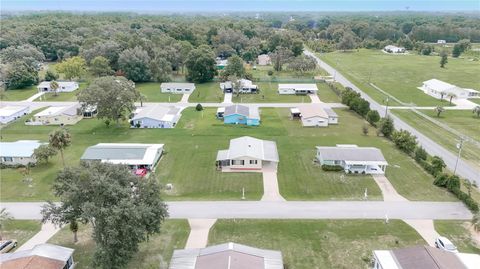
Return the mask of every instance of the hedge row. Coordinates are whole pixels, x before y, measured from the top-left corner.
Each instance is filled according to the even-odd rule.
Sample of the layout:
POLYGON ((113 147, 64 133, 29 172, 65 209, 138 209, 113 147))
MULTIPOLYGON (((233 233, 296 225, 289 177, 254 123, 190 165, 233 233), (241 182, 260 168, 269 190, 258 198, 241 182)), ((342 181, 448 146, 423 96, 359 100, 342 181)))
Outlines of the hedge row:
POLYGON ((342 171, 343 169, 343 167, 339 165, 324 165, 326 164, 322 165, 322 170, 327 171, 342 171))

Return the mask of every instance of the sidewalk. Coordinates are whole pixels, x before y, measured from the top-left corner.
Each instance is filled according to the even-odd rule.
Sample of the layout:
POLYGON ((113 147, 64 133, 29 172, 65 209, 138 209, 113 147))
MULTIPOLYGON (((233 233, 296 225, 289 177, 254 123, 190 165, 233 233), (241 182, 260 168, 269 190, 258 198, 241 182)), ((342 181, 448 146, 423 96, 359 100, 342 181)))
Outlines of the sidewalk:
POLYGON ((31 249, 36 245, 45 243, 58 232, 61 228, 62 227, 57 227, 52 224, 52 223, 49 222, 47 223, 42 224, 41 229, 39 232, 22 245, 18 248, 17 247, 16 251, 28 250, 31 249))
POLYGON ((181 99, 179 103, 188 103, 188 101, 190 94, 183 94, 181 99))
POLYGON ((45 92, 40 92, 38 93, 37 93, 27 99, 22 101, 23 102, 32 102, 41 96, 45 94, 45 92))
POLYGON ((311 103, 323 103, 319 98, 317 94, 309 94, 310 100, 311 98, 311 103))
POLYGON ((209 232, 211 228, 215 223, 217 219, 188 219, 191 229, 185 248, 186 249, 199 248, 203 248, 207 246, 209 232))
POLYGON ((224 95, 224 99, 223 103, 232 103, 232 99, 233 95, 232 93, 225 93, 224 95))

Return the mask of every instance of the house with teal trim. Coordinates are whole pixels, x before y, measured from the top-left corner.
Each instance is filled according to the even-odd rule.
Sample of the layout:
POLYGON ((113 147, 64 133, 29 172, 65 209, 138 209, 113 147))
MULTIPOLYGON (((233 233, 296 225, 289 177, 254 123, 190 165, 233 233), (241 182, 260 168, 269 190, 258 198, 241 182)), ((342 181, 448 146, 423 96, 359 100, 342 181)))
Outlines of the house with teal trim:
POLYGON ((223 115, 223 119, 225 124, 240 124, 250 126, 258 126, 260 123, 260 117, 258 107, 247 106, 239 105, 226 106, 223 115))

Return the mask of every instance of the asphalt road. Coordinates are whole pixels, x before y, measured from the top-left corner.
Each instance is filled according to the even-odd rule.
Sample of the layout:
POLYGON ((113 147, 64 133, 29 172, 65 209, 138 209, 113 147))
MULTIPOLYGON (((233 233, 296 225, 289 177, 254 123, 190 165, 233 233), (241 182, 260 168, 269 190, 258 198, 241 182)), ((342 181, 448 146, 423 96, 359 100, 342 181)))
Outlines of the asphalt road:
MULTIPOLYGON (((385 219, 387 215, 389 219, 416 219, 469 220, 473 217, 471 213, 461 202, 414 202, 402 201, 398 202, 368 201, 306 202, 301 201, 295 202, 231 201, 186 201, 182 202, 167 202, 169 208, 170 218, 175 219, 296 219, 385 219)), ((40 211, 42 202, 34 203, 2 203, 0 207, 4 208, 16 219, 41 219, 40 211)))
MULTIPOLYGON (((458 156, 449 151, 418 131, 414 128, 390 113, 387 114, 394 120, 395 128, 406 130, 416 136, 418 142, 430 155, 442 157, 449 170, 454 171, 455 164, 458 156)), ((340 72, 324 62, 310 51, 304 51, 305 54, 314 57, 317 61, 320 67, 328 72, 330 75, 335 76, 335 80, 344 86, 349 87, 360 93, 362 97, 370 103, 370 107, 378 111, 380 115, 385 115, 385 106, 381 105, 371 98, 343 76, 340 72)), ((460 176, 469 180, 474 181, 480 186, 480 170, 479 170, 460 159, 458 162, 456 173, 460 176)))

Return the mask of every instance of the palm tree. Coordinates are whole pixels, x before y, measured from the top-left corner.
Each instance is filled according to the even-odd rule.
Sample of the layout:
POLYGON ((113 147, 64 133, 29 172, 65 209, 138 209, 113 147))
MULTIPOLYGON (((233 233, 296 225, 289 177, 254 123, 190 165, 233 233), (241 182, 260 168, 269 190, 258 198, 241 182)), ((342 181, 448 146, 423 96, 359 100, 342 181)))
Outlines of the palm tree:
POLYGON ((443 99, 446 94, 445 90, 444 92, 443 90, 442 92, 440 92, 442 102, 443 100, 443 99))
POLYGON ((457 97, 458 96, 454 93, 449 93, 448 92, 447 97, 449 97, 449 102, 451 106, 452 103, 452 99, 457 97))
POLYGON ((71 136, 67 129, 61 128, 54 131, 50 134, 49 141, 49 145, 59 151, 61 155, 63 165, 65 168, 65 163, 63 151, 67 147, 71 144, 71 136))
POLYGON ((434 110, 437 114, 437 117, 440 117, 440 114, 446 110, 441 106, 437 106, 434 110))
POLYGON ((143 102, 147 101, 147 96, 143 94, 140 93, 139 98, 139 102, 140 100, 141 107, 143 107, 143 102))
POLYGON ((58 81, 57 83, 54 79, 53 81, 50 82, 50 89, 54 92, 54 96, 57 96, 58 95, 58 91, 57 91, 59 87, 58 81))
POLYGON ((473 228, 476 232, 480 232, 480 212, 476 212, 478 213, 475 213, 471 221, 473 228))
POLYGON ((475 106, 475 107, 472 112, 478 116, 476 117, 480 117, 480 106, 475 106))
MULTIPOLYGON (((2 208, 0 211, 0 231, 2 230, 5 222, 12 219, 12 217, 9 212, 6 211, 6 208, 2 208)), ((0 233, 0 240, 2 240, 2 236, 0 233)))

